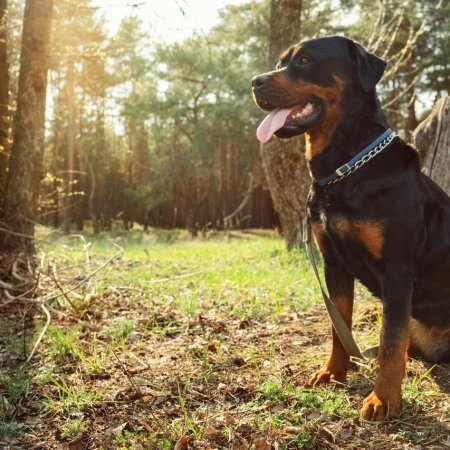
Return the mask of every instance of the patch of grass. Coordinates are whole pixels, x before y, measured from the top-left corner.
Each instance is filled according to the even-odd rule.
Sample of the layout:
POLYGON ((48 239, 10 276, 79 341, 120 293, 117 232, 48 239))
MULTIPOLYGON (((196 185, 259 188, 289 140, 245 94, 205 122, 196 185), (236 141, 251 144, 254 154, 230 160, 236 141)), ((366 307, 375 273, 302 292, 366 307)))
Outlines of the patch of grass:
POLYGON ((33 381, 40 385, 45 385, 48 383, 52 382, 53 379, 55 375, 54 369, 56 368, 52 367, 44 366, 39 368, 38 369, 34 375, 33 381))
POLYGON ((348 394, 345 391, 331 388, 325 389, 316 389, 296 388, 293 396, 296 408, 305 408, 309 410, 316 410, 327 415, 347 416, 358 413, 355 411, 349 410, 347 406, 343 407, 348 394))
POLYGON ((65 422, 63 426, 63 430, 61 434, 61 439, 72 439, 80 433, 86 431, 88 427, 88 423, 82 419, 70 419, 65 422))
MULTIPOLYGON (((1 344, 6 352, 19 356, 24 354, 24 349, 28 350, 32 341, 32 336, 27 335, 24 342, 23 336, 10 336, 1 344)), ((3 326, 3 320, 2 323, 3 326)))
MULTIPOLYGON (((190 430, 196 439, 200 439, 201 435, 201 431, 196 428, 192 420, 191 419, 188 409, 186 407, 185 397, 185 393, 182 393, 181 390, 180 385, 178 385, 178 394, 177 399, 181 408, 186 428, 190 430)), ((187 386, 185 386, 186 390, 187 386)))
POLYGON ((17 436, 23 432, 24 426, 24 425, 14 420, 10 420, 12 421, 0 421, 0 438, 7 437, 13 437, 17 436))
MULTIPOLYGON (((274 232, 265 233, 262 237, 255 233, 241 233, 239 237, 226 239, 217 234, 207 239, 179 239, 180 232, 170 233, 170 246, 165 239, 154 238, 153 231, 148 236, 143 234, 138 238, 136 233, 131 233, 129 238, 122 235, 120 245, 124 246, 124 259, 127 263, 127 267, 119 265, 110 268, 109 276, 95 286, 99 293, 109 284, 127 286, 132 293, 135 286, 141 291, 150 286, 154 297, 164 296, 166 300, 174 303, 178 311, 184 315, 192 316, 203 310, 206 301, 222 307, 243 318, 285 310, 294 306, 299 310, 306 310, 318 300, 318 292, 303 249, 285 250, 284 244, 274 232)), ((63 261, 75 263, 77 258, 83 262, 85 251, 81 240, 59 238, 67 249, 50 245, 46 252, 63 261)), ((90 252, 98 257, 110 257, 118 250, 110 243, 114 241, 106 236, 93 239, 90 252)))
POLYGON ((14 405, 19 399, 27 397, 30 387, 30 379, 28 375, 22 371, 18 370, 15 373, 11 374, 4 372, 0 372, 0 392, 1 398, 6 405, 6 400, 10 405, 14 405))
POLYGON ((269 379, 263 383, 259 386, 258 391, 260 394, 259 401, 271 401, 275 402, 280 403, 284 401, 286 397, 286 389, 278 382, 269 379))
POLYGON ((93 350, 91 355, 87 356, 83 354, 80 355, 81 364, 85 373, 91 375, 99 374, 104 372, 106 367, 108 363, 108 359, 105 353, 101 353, 93 350))
POLYGON ((49 411, 57 413, 64 413, 81 412, 96 405, 100 401, 102 392, 89 392, 83 387, 75 388, 66 385, 64 381, 60 382, 53 378, 52 382, 58 389, 58 399, 53 399, 48 397, 42 401, 42 406, 44 411, 49 411))
POLYGON ((62 330, 55 325, 49 325, 46 335, 46 339, 48 342, 47 351, 54 359, 71 358, 79 358, 80 352, 79 340, 81 333, 81 329, 78 327, 74 327, 62 330))
POLYGON ((136 330, 136 323, 134 320, 124 319, 119 319, 115 321, 111 325, 102 330, 101 335, 106 338, 110 338, 114 340, 119 340, 124 339, 131 333, 136 330))
POLYGON ((290 443, 292 446, 292 448, 303 449, 309 449, 314 448, 313 442, 312 441, 312 437, 310 433, 306 431, 301 431, 290 443))
POLYGON ((30 390, 31 381, 29 375, 22 371, 18 370, 12 374, 0 371, 0 437, 4 437, 8 436, 13 437, 17 435, 23 430, 24 426, 23 424, 17 422, 16 418, 17 412, 17 406, 21 400, 26 399, 30 390))
POLYGON ((132 430, 125 430, 114 439, 113 444, 117 446, 115 448, 123 450, 133 450, 137 448, 142 448, 142 445, 151 443, 149 436, 149 432, 145 431, 143 427, 139 425, 135 425, 132 430))

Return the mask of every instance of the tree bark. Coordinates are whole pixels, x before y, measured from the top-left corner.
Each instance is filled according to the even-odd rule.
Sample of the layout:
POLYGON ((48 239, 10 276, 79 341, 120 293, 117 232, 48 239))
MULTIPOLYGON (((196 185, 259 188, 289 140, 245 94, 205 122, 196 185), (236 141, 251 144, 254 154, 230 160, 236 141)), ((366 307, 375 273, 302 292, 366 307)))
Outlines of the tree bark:
POLYGON ((66 80, 66 90, 68 114, 67 141, 67 155, 66 188, 64 206, 64 233, 69 235, 73 211, 73 205, 75 158, 75 113, 74 98, 75 94, 74 89, 74 62, 70 61, 67 71, 66 80))
POLYGON ((105 140, 105 98, 103 96, 97 98, 97 112, 96 135, 96 147, 94 180, 95 184, 94 193, 94 209, 93 224, 94 232, 97 233, 108 228, 108 220, 105 191, 105 140))
POLYGON ((14 135, 6 187, 4 213, 3 221, 7 229, 15 233, 4 233, 1 245, 5 251, 14 252, 24 251, 29 253, 34 251, 34 223, 36 216, 40 182, 41 178, 44 144, 45 114, 47 79, 49 63, 49 45, 53 0, 27 0, 25 6, 21 53, 17 110, 14 120, 14 135))
POLYGON ((0 204, 3 204, 4 198, 6 180, 9 157, 9 128, 10 124, 9 111, 9 83, 10 79, 9 72, 9 64, 7 46, 7 21, 8 15, 7 0, 0 0, 0 204))
MULTIPOLYGON (((272 197, 275 209, 279 215, 283 234, 288 248, 300 244, 302 236, 302 223, 310 181, 310 177, 306 161, 304 138, 300 136, 287 140, 273 139, 269 142, 261 145, 261 153, 268 186, 272 197)), ((300 35, 301 0, 271 0, 271 9, 269 47, 269 68, 274 68, 281 52, 293 44, 299 41, 300 35)))
POLYGON ((419 152, 422 158, 423 164, 423 171, 432 179, 450 196, 450 97, 444 97, 437 102, 431 113, 415 130, 413 134, 413 141, 419 152))

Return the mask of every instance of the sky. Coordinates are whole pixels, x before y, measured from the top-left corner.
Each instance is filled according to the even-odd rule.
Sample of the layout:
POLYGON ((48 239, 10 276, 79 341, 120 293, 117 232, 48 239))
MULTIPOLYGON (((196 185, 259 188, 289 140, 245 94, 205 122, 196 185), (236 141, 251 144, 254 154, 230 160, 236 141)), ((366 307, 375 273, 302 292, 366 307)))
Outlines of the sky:
POLYGON ((155 36, 169 43, 182 40, 190 36, 196 31, 200 33, 205 33, 219 21, 218 11, 226 5, 244 3, 244 0, 132 0, 92 0, 92 4, 100 9, 98 13, 104 16, 109 25, 106 31, 115 32, 122 18, 127 15, 137 15, 142 19, 144 26, 155 36))

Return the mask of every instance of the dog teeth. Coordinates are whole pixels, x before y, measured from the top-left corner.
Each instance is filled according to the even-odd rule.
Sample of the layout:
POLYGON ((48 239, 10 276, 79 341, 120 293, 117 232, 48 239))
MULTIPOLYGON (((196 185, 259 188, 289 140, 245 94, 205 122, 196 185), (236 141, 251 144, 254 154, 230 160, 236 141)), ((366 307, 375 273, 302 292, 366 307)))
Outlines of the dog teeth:
POLYGON ((312 112, 314 108, 314 105, 310 102, 308 102, 305 106, 302 111, 304 114, 308 114, 312 112))
POLYGON ((290 120, 295 120, 304 118, 313 112, 315 108, 313 103, 311 102, 309 102, 305 104, 301 111, 296 112, 294 115, 290 116, 290 120))

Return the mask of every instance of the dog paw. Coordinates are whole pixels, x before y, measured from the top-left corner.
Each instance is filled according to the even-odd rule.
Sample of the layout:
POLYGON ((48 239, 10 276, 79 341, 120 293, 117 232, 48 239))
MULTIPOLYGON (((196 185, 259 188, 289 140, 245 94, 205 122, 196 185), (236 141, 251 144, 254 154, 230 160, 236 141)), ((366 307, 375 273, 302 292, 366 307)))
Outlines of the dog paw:
POLYGON ((336 381, 341 383, 345 381, 346 375, 346 371, 334 371, 327 369, 322 369, 315 372, 309 380, 306 385, 306 387, 314 387, 321 384, 326 384, 331 382, 336 381))
POLYGON ((364 400, 360 415, 362 419, 370 421, 383 421, 390 418, 393 418, 399 415, 401 408, 401 394, 379 394, 375 391, 371 391, 373 392, 364 400))

